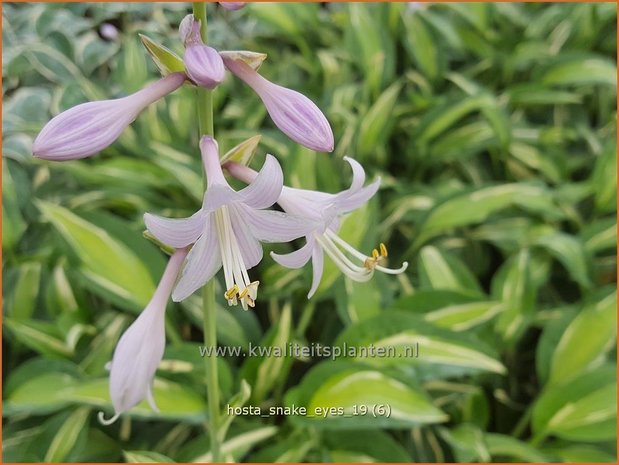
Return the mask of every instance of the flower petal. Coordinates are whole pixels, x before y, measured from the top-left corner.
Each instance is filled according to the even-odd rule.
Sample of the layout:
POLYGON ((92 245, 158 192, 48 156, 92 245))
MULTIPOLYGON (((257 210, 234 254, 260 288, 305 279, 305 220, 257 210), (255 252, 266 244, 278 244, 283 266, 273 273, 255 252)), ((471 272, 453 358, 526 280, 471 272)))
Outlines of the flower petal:
POLYGON ((267 154, 265 162, 262 168, 253 181, 246 187, 238 192, 245 204, 253 208, 262 209, 269 207, 276 203, 282 191, 283 185, 283 175, 281 167, 277 160, 272 155, 267 154))
POLYGON ((278 254, 274 252, 270 254, 274 261, 287 268, 296 269, 303 267, 311 258, 313 249, 315 245, 314 241, 308 240, 305 245, 299 249, 287 254, 278 254))
POLYGON ((173 301, 178 302, 185 299, 211 279, 220 268, 222 264, 217 235, 212 215, 207 215, 204 231, 189 253, 181 276, 172 294, 173 301))
POLYGON ((307 297, 310 299, 314 295, 318 288, 322 277, 324 264, 324 254, 322 249, 319 245, 313 248, 312 255, 312 260, 313 276, 312 285, 307 297))
POLYGON ((342 199, 338 199, 335 204, 340 213, 345 213, 350 212, 358 208, 367 202, 370 198, 374 196, 379 189, 381 181, 379 177, 377 180, 367 186, 348 196, 342 199))
POLYGON ((259 240, 265 242, 287 242, 306 235, 319 226, 317 222, 301 217, 287 214, 279 211, 263 210, 255 210, 244 205, 240 204, 245 221, 251 228, 252 234, 259 240))
POLYGON ((144 214, 144 221, 149 232, 162 243, 175 248, 180 248, 188 246, 196 241, 204 229, 205 223, 205 214, 201 209, 193 215, 187 218, 174 219, 158 216, 148 213, 144 214))
POLYGON ((204 197, 202 209, 206 212, 212 212, 223 206, 239 201, 240 199, 239 193, 235 192, 229 185, 213 184, 207 188, 204 197))
POLYGON ((352 182, 348 190, 350 192, 354 192, 364 186, 365 180, 365 172, 361 164, 352 158, 345 156, 344 159, 351 167, 353 174, 352 182))
POLYGON ((253 235, 248 224, 243 219, 242 211, 239 206, 231 205, 228 208, 233 231, 240 249, 245 267, 249 269, 255 266, 262 260, 263 254, 263 250, 261 244, 253 235))
POLYGON ((198 85, 209 89, 213 89, 222 82, 225 76, 225 70, 223 62, 218 52, 213 48, 203 44, 192 44, 185 49, 184 60, 187 74, 192 81, 198 85))

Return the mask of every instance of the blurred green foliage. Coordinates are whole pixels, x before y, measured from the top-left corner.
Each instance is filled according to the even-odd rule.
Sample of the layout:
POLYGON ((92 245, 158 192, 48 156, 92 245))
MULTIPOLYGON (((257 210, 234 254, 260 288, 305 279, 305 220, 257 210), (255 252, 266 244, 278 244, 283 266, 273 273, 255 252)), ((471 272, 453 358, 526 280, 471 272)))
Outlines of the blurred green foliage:
MULTIPOLYGON (((209 43, 220 49, 245 49, 269 53, 261 72, 275 81, 306 93, 324 109, 333 125, 337 143, 335 155, 314 154, 290 142, 274 128, 257 96, 231 77, 215 92, 216 135, 224 151, 261 132, 258 161, 269 151, 281 160, 288 184, 336 192, 350 180, 341 156, 349 154, 363 163, 370 176, 382 175, 383 187, 373 202, 344 221, 341 235, 364 251, 386 241, 393 262, 410 261, 409 272, 398 278, 379 276, 363 285, 346 281, 329 262, 317 296, 308 302, 309 270, 285 270, 266 258, 251 275, 261 281, 261 299, 253 312, 218 308, 218 338, 224 346, 296 342, 300 344, 420 344, 420 358, 339 359, 220 358, 222 397, 232 405, 329 407, 371 404, 390 405, 392 416, 345 418, 233 417, 223 448, 227 458, 241 461, 615 461, 616 415, 616 5, 611 3, 319 4, 254 4, 234 13, 210 4, 209 43)), ((3 461, 209 461, 203 367, 198 351, 202 324, 199 298, 169 306, 167 317, 168 347, 154 387, 161 414, 141 404, 111 428, 98 425, 95 412, 109 407, 105 366, 120 335, 148 300, 163 269, 165 255, 142 237, 144 212, 183 217, 194 212, 202 198, 194 91, 188 86, 146 110, 113 146, 91 159, 62 164, 32 159, 31 141, 50 116, 86 100, 117 97, 137 90, 159 75, 137 36, 140 32, 180 54, 176 30, 189 5, 161 3, 3 4, 3 375, 3 461), (119 30, 117 38, 103 38, 98 29, 107 22, 119 30)), ((292 246, 278 245, 272 248, 282 253, 292 246)))

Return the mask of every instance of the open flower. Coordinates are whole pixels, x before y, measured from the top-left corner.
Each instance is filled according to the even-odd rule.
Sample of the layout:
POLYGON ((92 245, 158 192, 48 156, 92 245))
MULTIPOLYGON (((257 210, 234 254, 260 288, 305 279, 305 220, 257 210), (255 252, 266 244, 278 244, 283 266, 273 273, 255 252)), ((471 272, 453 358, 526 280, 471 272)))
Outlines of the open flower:
POLYGON ((121 134, 126 127, 133 122, 145 107, 177 89, 182 85, 186 78, 184 73, 173 73, 129 96, 117 99, 89 102, 75 106, 59 114, 46 124, 35 140, 33 146, 33 154, 37 157, 50 160, 61 161, 84 158, 99 152, 113 143, 121 134))
MULTIPOLYGON (((359 163, 348 157, 344 157, 353 170, 353 179, 350 188, 337 194, 330 194, 317 191, 284 187, 278 200, 279 205, 287 212, 305 218, 309 221, 314 221, 317 226, 310 234, 306 235, 306 244, 301 248, 291 253, 283 255, 270 253, 274 260, 283 266, 290 268, 301 268, 311 259, 313 268, 313 283, 308 295, 309 299, 316 291, 323 275, 324 251, 345 275, 357 282, 367 282, 377 270, 389 274, 399 274, 407 269, 408 263, 404 262, 399 269, 391 269, 383 266, 388 254, 386 247, 382 242, 379 248, 373 250, 370 256, 361 253, 337 235, 340 223, 339 217, 364 205, 377 191, 380 185, 380 178, 367 186, 363 187, 365 180, 365 172, 359 163)), ((256 177, 256 173, 248 167, 232 162, 225 165, 233 176, 245 182, 250 182, 256 177)))
POLYGON ((254 306, 259 282, 250 280, 247 270, 257 265, 262 260, 263 252, 260 242, 286 242, 305 235, 315 226, 311 220, 305 220, 281 212, 264 210, 276 202, 282 190, 283 176, 280 165, 273 156, 268 155, 263 167, 249 186, 237 192, 230 187, 224 177, 219 160, 217 142, 210 137, 204 136, 200 143, 204 166, 207 177, 207 187, 202 208, 189 218, 179 219, 162 218, 148 213, 144 217, 147 228, 159 241, 172 247, 179 248, 194 244, 189 253, 180 278, 172 294, 174 302, 184 300, 213 277, 223 264, 226 287, 225 297, 230 305, 236 305, 239 300, 244 309, 254 306))
POLYGON ((321 152, 331 152, 334 148, 334 136, 329 123, 325 116, 320 110, 309 98, 298 92, 273 83, 263 77, 251 66, 236 53, 230 52, 222 52, 223 61, 226 67, 255 91, 264 103, 270 116, 277 127, 294 141, 313 150, 321 152))
POLYGON ((150 302, 135 321, 125 332, 121 337, 114 352, 110 368, 110 394, 115 413, 112 418, 105 420, 101 412, 98 419, 104 424, 111 424, 124 412, 130 409, 146 398, 154 411, 158 411, 152 392, 152 384, 156 370, 163 357, 165 345, 165 309, 173 287, 187 253, 187 249, 179 249, 171 256, 160 282, 150 302))
POLYGON ((189 14, 184 18, 179 27, 179 33, 185 47, 184 61, 187 75, 193 82, 200 86, 212 89, 222 82, 225 76, 225 69, 222 59, 219 54, 215 49, 204 44, 200 35, 200 21, 196 21, 193 15, 189 14))

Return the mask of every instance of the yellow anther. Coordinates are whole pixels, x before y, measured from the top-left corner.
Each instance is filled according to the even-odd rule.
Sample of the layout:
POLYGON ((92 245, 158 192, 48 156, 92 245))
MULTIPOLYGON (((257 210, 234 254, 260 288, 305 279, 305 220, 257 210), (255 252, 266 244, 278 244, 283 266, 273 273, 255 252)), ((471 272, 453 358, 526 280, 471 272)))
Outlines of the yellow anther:
POLYGON ((386 257, 388 256, 388 252, 386 247, 384 243, 380 243, 380 253, 382 257, 386 257))
POLYGON ((224 293, 224 297, 228 300, 233 300, 239 291, 238 285, 234 284, 233 286, 224 293))
POLYGON ((379 253, 377 249, 373 249, 372 252, 372 258, 375 260, 379 258, 379 253))
POLYGON ((241 291, 238 296, 241 300, 242 299, 248 294, 249 290, 249 288, 245 288, 242 292, 241 291))

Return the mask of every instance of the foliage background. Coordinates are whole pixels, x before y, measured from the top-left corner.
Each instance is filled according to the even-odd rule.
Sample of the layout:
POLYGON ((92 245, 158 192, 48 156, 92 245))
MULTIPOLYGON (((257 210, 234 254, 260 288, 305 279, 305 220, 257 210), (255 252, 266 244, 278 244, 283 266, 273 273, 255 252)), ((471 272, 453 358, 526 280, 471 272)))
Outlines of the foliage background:
MULTIPOLYGON (((267 151, 279 157, 289 184, 332 191, 345 187, 350 176, 341 157, 348 153, 363 163, 370 178, 381 174, 384 186, 371 204, 345 221, 342 236, 367 251, 381 241, 388 243, 393 264, 406 259, 412 266, 400 280, 378 275, 367 285, 352 284, 328 266, 318 296, 308 303, 309 270, 284 270, 267 258, 252 274, 261 280, 261 298, 254 312, 218 308, 219 339, 225 346, 294 341, 304 344, 369 343, 396 336, 409 343, 420 341, 420 358, 360 360, 220 359, 221 389, 225 402, 241 390, 241 378, 251 386, 236 398, 260 406, 380 403, 399 410, 398 417, 309 420, 295 417, 235 417, 224 445, 230 459, 255 461, 615 461, 616 415, 616 4, 461 4, 256 4, 232 13, 210 4, 209 34, 214 47, 268 52, 262 72, 274 81, 306 93, 328 113, 338 144, 334 155, 316 155, 290 142, 273 127, 256 95, 232 77, 216 91, 216 135, 224 151, 256 133, 264 134, 255 166, 267 151)), ((201 317, 198 299, 169 307, 167 317, 168 347, 155 384, 160 415, 141 405, 110 428, 96 421, 96 411, 109 408, 105 367, 118 338, 148 300, 165 262, 164 254, 141 237, 143 212, 185 217, 199 206, 202 187, 193 92, 188 86, 146 110, 112 147, 90 160, 51 164, 31 158, 31 140, 51 116, 82 101, 120 96, 139 89, 158 75, 136 36, 141 32, 179 52, 175 28, 189 7, 183 4, 3 4, 3 461, 208 461, 203 360, 199 356, 201 317), (104 39, 97 31, 103 23, 112 23, 121 31, 115 40, 104 39)))

